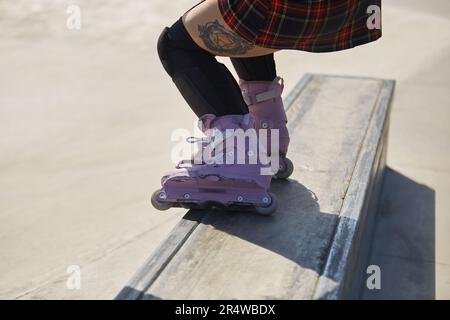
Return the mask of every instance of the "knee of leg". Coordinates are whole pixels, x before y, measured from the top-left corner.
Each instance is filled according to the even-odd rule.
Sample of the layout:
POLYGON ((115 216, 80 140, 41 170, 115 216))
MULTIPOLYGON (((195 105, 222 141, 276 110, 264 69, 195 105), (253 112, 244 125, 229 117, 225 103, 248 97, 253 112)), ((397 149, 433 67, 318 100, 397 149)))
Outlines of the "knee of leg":
POLYGON ((194 42, 185 28, 181 18, 171 26, 164 29, 159 37, 157 47, 159 57, 165 69, 171 77, 176 73, 183 69, 192 67, 197 64, 201 64, 208 60, 215 59, 214 56, 201 48, 194 42))
POLYGON ((172 77, 173 73, 170 67, 170 64, 168 52, 170 49, 169 27, 165 27, 158 39, 157 46, 157 51, 161 62, 163 66, 167 73, 172 77))

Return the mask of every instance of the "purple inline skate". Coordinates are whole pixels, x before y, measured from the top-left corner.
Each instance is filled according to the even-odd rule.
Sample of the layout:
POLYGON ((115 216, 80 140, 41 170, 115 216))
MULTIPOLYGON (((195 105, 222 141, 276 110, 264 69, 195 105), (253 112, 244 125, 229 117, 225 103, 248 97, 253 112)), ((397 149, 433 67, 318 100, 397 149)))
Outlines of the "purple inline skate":
POLYGON ((163 176, 161 183, 162 188, 154 192, 151 199, 154 207, 159 210, 166 210, 172 207, 179 207, 205 209, 215 207, 240 210, 245 209, 253 210, 262 215, 270 215, 275 212, 277 205, 276 197, 268 191, 273 172, 270 167, 267 159, 260 159, 266 155, 265 150, 257 150, 258 140, 250 114, 242 115, 229 115, 218 117, 208 114, 200 118, 200 122, 208 140, 202 144, 201 152, 204 159, 198 159, 198 153, 194 159, 180 162, 176 169, 163 176))
POLYGON ((292 161, 286 157, 290 140, 287 125, 287 119, 281 95, 284 88, 283 78, 278 77, 271 81, 245 81, 241 79, 239 83, 243 97, 255 122, 255 129, 259 132, 260 129, 267 129, 267 151, 269 156, 272 152, 271 137, 271 129, 279 129, 279 169, 274 178, 284 179, 289 177, 292 173, 294 168, 292 161))

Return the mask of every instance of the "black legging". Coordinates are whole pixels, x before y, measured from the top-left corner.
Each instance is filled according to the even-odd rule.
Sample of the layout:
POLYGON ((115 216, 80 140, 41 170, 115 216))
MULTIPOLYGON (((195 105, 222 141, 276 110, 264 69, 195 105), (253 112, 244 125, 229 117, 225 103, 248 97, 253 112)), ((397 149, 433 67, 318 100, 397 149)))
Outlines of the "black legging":
POLYGON ((273 81, 276 77, 276 67, 274 58, 274 54, 270 54, 262 56, 247 58, 230 58, 233 65, 240 79, 248 81, 273 81))

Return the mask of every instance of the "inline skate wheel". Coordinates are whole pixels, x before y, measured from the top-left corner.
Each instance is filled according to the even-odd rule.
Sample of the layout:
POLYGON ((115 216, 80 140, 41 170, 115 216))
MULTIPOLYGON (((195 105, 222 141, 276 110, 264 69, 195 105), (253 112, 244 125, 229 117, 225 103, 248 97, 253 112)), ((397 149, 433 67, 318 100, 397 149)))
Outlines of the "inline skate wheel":
POLYGON ((291 160, 287 158, 283 158, 285 159, 281 160, 280 170, 276 173, 275 178, 278 179, 286 179, 292 175, 294 168, 294 166, 291 160))
POLYGON ((262 207, 261 206, 255 207, 256 212, 261 215, 268 216, 273 215, 277 209, 278 205, 276 196, 272 193, 269 192, 270 199, 270 203, 268 206, 262 207))
POLYGON ((156 190, 152 195, 151 200, 152 205, 158 210, 163 211, 167 210, 172 207, 171 203, 159 201, 165 195, 163 190, 162 189, 158 189, 160 190, 156 190))

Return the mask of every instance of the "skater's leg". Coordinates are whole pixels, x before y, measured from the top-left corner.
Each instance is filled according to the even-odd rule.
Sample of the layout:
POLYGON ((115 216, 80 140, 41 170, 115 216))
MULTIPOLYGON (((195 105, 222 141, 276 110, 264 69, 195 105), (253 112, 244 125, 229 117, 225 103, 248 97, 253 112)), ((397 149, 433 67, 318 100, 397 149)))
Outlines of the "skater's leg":
POLYGON ((269 54, 274 50, 260 50, 239 38, 228 29, 218 25, 220 15, 217 5, 217 0, 208 0, 191 9, 185 17, 189 32, 183 23, 182 19, 163 31, 158 42, 158 52, 164 67, 190 106, 199 117, 203 127, 214 133, 204 151, 211 151, 211 157, 206 157, 207 162, 197 165, 193 164, 186 166, 180 165, 162 178, 162 188, 152 195, 152 202, 157 209, 167 209, 171 206, 183 206, 197 208, 204 208, 211 204, 229 207, 236 206, 240 208, 253 207, 261 214, 272 214, 276 209, 276 198, 268 192, 273 169, 271 164, 263 163, 261 157, 265 155, 265 148, 258 149, 257 136, 254 130, 254 124, 249 113, 238 84, 225 66, 217 62, 214 55, 235 56, 238 52, 223 44, 228 43, 232 48, 242 44, 245 50, 239 50, 239 56, 253 56, 269 54), (195 32, 201 23, 208 23, 207 19, 214 19, 214 26, 222 28, 219 33, 209 34, 211 43, 200 41, 200 37, 195 32), (235 134, 229 135, 230 130, 234 130, 235 134), (253 134, 253 139, 245 136, 253 134))
POLYGON ((183 22, 192 38, 200 47, 214 55, 230 57, 252 57, 270 54, 277 51, 276 49, 266 48, 255 45, 244 39, 234 32, 225 22, 219 9, 218 0, 206 0, 193 8, 183 16, 183 22))
POLYGON ((272 81, 277 77, 276 70, 276 66, 274 58, 274 53, 266 55, 257 57, 241 58, 231 58, 231 61, 240 79, 247 81, 272 81))
POLYGON ((234 67, 240 79, 240 85, 244 99, 247 103, 254 120, 256 129, 268 129, 267 149, 269 153, 276 151, 280 156, 280 169, 275 176, 278 178, 286 178, 292 173, 293 165, 291 161, 286 156, 290 139, 287 127, 287 120, 281 96, 283 89, 283 80, 277 76, 275 63, 273 53, 265 56, 246 58, 231 58, 234 67), (278 144, 272 144, 270 137, 273 130, 278 130, 278 144))
POLYGON ((198 46, 192 39, 186 30, 181 19, 180 19, 169 28, 165 28, 158 41, 158 52, 162 63, 165 69, 172 78, 175 84, 191 108, 199 118, 208 113, 218 116, 233 114, 244 114, 248 113, 248 109, 242 97, 238 84, 228 69, 223 64, 219 63, 213 55, 198 46))

